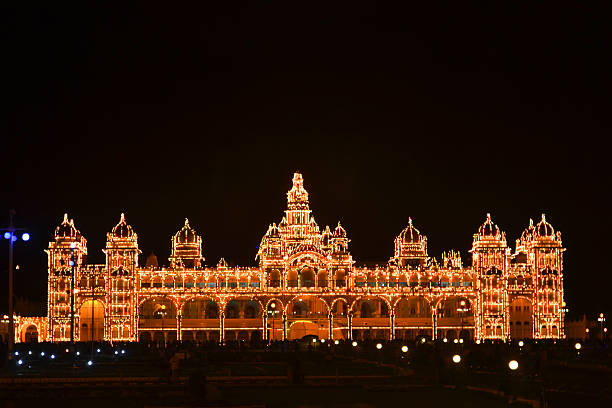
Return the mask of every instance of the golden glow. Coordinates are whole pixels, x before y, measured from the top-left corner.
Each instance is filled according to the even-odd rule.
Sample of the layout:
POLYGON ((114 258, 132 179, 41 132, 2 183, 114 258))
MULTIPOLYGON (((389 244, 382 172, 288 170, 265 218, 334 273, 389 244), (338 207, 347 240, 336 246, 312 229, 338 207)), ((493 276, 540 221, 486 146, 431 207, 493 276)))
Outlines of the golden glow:
POLYGON ((263 236, 256 255, 257 267, 233 267, 222 259, 214 266, 204 266, 203 240, 186 220, 173 238, 169 267, 158 266, 156 258, 147 257, 146 265, 139 265, 138 237, 124 215, 107 236, 104 265, 86 265, 87 242, 66 213, 48 248, 48 317, 16 319, 16 339, 35 326, 39 341, 67 341, 70 337, 70 301, 75 298, 75 339, 87 338, 80 330, 96 329, 97 321, 81 321, 81 307, 99 301, 103 311, 103 339, 110 341, 136 341, 142 338, 159 341, 188 339, 225 341, 239 338, 291 339, 310 334, 326 340, 374 338, 413 339, 425 335, 433 339, 470 337, 474 339, 563 338, 563 250, 560 232, 554 230, 544 217, 535 225, 532 220, 511 251, 504 234, 489 214, 474 236, 470 252, 471 266, 464 266, 460 253, 454 250, 445 251, 439 259, 428 255, 427 238, 406 215, 409 223, 394 240, 395 250, 388 262, 375 266, 357 266, 351 255, 347 230, 339 222, 336 227, 319 227, 309 207, 309 197, 301 173, 295 173, 287 197, 287 206, 280 222, 271 224, 263 236), (73 271, 75 275, 75 288, 71 284, 73 271))

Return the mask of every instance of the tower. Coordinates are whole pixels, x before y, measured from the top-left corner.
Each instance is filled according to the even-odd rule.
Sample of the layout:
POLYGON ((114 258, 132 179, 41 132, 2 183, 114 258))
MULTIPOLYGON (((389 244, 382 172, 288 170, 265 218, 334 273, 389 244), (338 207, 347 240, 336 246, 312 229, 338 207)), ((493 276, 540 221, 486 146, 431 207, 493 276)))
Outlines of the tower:
POLYGON ((131 341, 137 339, 136 305, 137 299, 135 293, 136 270, 138 266, 138 256, 141 252, 138 248, 137 235, 131 226, 126 223, 124 214, 121 214, 120 222, 107 235, 106 247, 103 251, 106 256, 106 311, 107 321, 105 325, 105 339, 112 341, 131 341))
POLYGON ((412 220, 410 217, 408 225, 395 240, 395 252, 393 260, 399 268, 417 269, 422 268, 426 265, 428 259, 427 250, 427 237, 423 235, 413 226, 412 220))
POLYGON ((80 271, 86 261, 87 249, 86 240, 76 228, 72 219, 68 220, 68 215, 64 214, 63 222, 55 229, 53 240, 45 251, 48 256, 48 301, 49 337, 52 341, 70 341, 71 314, 73 310, 75 315, 73 324, 74 330, 74 337, 78 339, 78 324, 75 307, 76 285, 79 280, 80 271))
POLYGON ((190 227, 188 219, 186 217, 184 226, 176 233, 172 240, 172 255, 169 259, 173 268, 184 268, 193 269, 200 268, 204 259, 202 255, 202 238, 196 234, 195 230, 190 227))
POLYGON ((538 338, 564 338, 564 314, 563 310, 564 304, 563 295, 563 254, 565 250, 562 245, 561 233, 555 231, 551 224, 546 221, 545 214, 542 214, 541 220, 534 228, 533 221, 517 242, 517 255, 522 255, 531 273, 532 294, 533 326, 533 337, 538 338))
POLYGON ((477 276, 477 286, 479 293, 479 304, 478 313, 476 317, 477 333, 476 337, 505 340, 509 335, 507 314, 506 310, 508 302, 507 287, 507 270, 510 251, 507 245, 505 234, 492 222, 490 214, 487 214, 487 218, 473 237, 472 254, 472 266, 477 276))

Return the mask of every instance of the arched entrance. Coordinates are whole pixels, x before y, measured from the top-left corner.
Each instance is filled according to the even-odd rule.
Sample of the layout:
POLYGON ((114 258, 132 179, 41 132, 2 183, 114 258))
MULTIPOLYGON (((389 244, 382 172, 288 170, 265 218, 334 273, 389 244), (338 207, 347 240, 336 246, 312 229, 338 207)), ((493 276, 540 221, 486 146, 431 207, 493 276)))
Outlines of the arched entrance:
POLYGON ((82 303, 80 310, 80 341, 102 341, 104 338, 104 305, 99 300, 89 300, 82 303))
POLYGON ((531 302, 527 299, 522 297, 513 299, 510 304, 510 337, 513 339, 529 339, 533 337, 533 312, 531 302))
POLYGON ((22 341, 26 343, 37 343, 39 339, 38 338, 38 331, 37 327, 33 324, 29 324, 31 325, 26 326, 22 332, 22 341))
POLYGON ((295 298, 287 304, 286 312, 287 316, 287 338, 291 340, 296 339, 300 339, 307 335, 314 335, 323 338, 327 338, 329 329, 328 324, 328 307, 324 301, 314 296, 302 296, 295 298))

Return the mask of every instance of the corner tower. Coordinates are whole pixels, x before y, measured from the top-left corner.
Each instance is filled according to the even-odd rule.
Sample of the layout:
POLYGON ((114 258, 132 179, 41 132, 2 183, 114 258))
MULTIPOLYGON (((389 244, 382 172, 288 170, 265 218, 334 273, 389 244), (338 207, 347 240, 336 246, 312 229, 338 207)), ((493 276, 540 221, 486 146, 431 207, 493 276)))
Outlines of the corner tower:
POLYGON ((488 213, 487 218, 473 237, 472 254, 472 265, 477 275, 477 287, 479 291, 479 313, 476 317, 477 337, 481 338, 505 340, 509 335, 509 330, 506 309, 508 304, 507 285, 507 275, 508 261, 510 254, 505 235, 493 221, 488 213))
POLYGON ((141 252, 138 247, 137 236, 132 227, 126 223, 124 214, 121 214, 120 221, 107 236, 106 248, 102 251, 106 254, 106 288, 107 300, 106 311, 107 321, 105 325, 105 339, 112 341, 133 341, 137 339, 136 326, 136 320, 137 310, 135 290, 136 270, 138 266, 138 256, 141 252))

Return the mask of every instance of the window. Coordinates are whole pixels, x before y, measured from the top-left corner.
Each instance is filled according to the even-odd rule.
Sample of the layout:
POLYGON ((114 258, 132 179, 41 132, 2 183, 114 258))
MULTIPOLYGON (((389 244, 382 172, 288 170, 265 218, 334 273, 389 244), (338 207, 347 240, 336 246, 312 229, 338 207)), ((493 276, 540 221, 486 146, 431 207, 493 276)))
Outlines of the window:
POLYGON ((162 287, 162 283, 160 282, 154 282, 153 285, 154 288, 160 288, 162 287))
POLYGON ((208 282, 208 287, 211 288, 215 288, 217 287, 217 283, 215 282, 208 282))
POLYGON ((185 287, 188 288, 193 288, 194 286, 194 282, 185 282, 185 287))
POLYGON ((406 282, 398 282, 400 287, 408 287, 408 283, 406 282))
POLYGON ((452 286, 455 287, 459 287, 461 286, 461 282, 452 282, 452 286))
POLYGON ((200 288, 205 288, 206 286, 206 282, 197 282, 197 287, 200 288))
POLYGON ((174 283, 172 282, 167 282, 163 285, 167 288, 172 288, 174 287, 174 283))
POLYGON ((240 288, 247 288, 248 286, 248 282, 241 282, 243 281, 239 282, 240 284, 240 288))
POLYGON ((440 282, 434 282, 436 281, 432 282, 431 281, 431 286, 434 287, 438 287, 440 286, 440 282))
POLYGON ((260 286, 260 282, 251 282, 250 285, 250 287, 255 288, 259 288, 260 286))
POLYGON ((410 287, 417 287, 419 284, 419 282, 410 282, 410 287))
POLYGON ((463 282, 463 286, 466 287, 470 287, 472 286, 472 282, 463 282))
POLYGON ((378 286, 381 287, 385 287, 387 286, 387 282, 378 282, 378 286))
POLYGON ((175 287, 180 288, 184 287, 183 286, 183 282, 176 282, 175 285, 175 287))
POLYGON ((423 287, 428 287, 430 286, 430 282, 420 282, 420 286, 423 287))
POLYGON ((444 281, 440 283, 441 285, 439 286, 444 287, 448 287, 450 286, 449 283, 450 282, 444 281))
POLYGON ((226 282, 224 281, 220 281, 222 282, 218 282, 218 287, 223 288, 227 287, 226 286, 226 282))
POLYGON ((355 286, 358 287, 363 287, 365 286, 365 282, 355 282, 355 286))
POLYGON ((521 306, 515 306, 515 310, 518 311, 522 310, 521 309, 521 306))
POLYGON ((388 285, 390 287, 396 287, 398 284, 398 282, 389 282, 388 285))
POLYGON ((367 284, 368 287, 374 287, 376 286, 376 282, 368 281, 367 284))
POLYGON ((151 287, 151 283, 149 282, 142 282, 141 285, 142 288, 149 288, 151 287))
POLYGON ((228 287, 231 288, 237 288, 237 282, 229 282, 229 283, 228 287))

